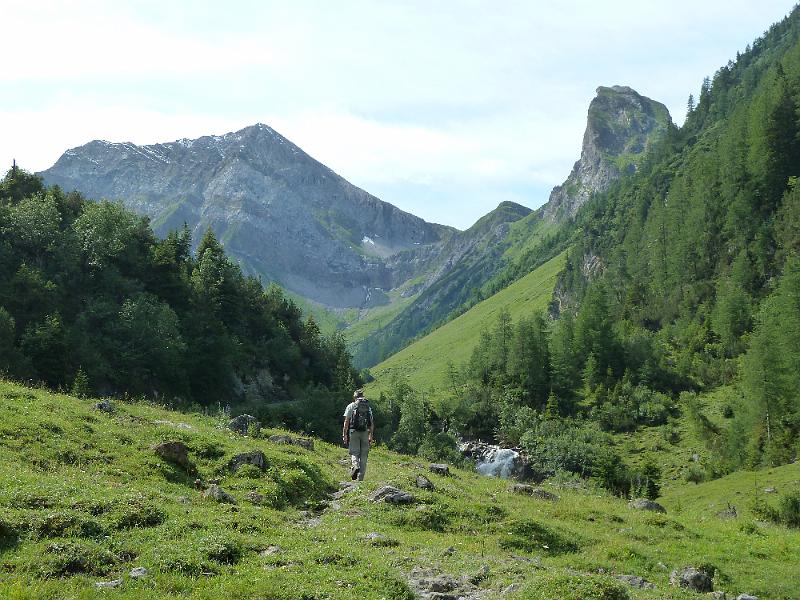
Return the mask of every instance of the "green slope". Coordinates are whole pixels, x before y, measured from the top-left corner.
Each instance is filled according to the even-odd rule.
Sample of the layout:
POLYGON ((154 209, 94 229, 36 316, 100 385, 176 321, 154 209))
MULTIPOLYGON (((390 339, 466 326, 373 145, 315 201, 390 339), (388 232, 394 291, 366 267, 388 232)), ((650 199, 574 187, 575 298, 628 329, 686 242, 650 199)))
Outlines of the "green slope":
POLYGON ((423 390, 443 387, 446 383, 449 362, 458 365, 468 360, 482 330, 493 325, 501 311, 507 310, 514 321, 540 310, 545 310, 551 299, 557 275, 566 261, 564 252, 521 279, 489 298, 479 303, 463 314, 407 347, 370 370, 377 380, 368 387, 374 393, 386 388, 395 376, 405 378, 412 387, 423 390))
MULTIPOLYGON (((669 588, 669 571, 690 564, 711 563, 717 568, 717 588, 769 598, 799 598, 794 578, 800 557, 800 531, 753 521, 745 504, 736 520, 717 519, 714 497, 751 489, 752 473, 670 492, 667 515, 636 511, 587 483, 545 483, 542 487, 558 497, 550 500, 510 493, 507 482, 456 468, 448 478, 432 474, 416 459, 377 448, 371 453, 367 480, 335 501, 327 496, 347 474, 345 450, 316 440, 313 450, 267 440, 270 430, 255 438, 238 436, 224 428, 225 420, 202 415, 172 412, 149 404, 115 402, 112 414, 94 409, 95 400, 83 400, 0 382, 0 598, 16 600, 70 598, 222 598, 286 600, 317 598, 414 599, 407 581, 415 568, 472 580, 484 599, 582 598, 586 600, 689 599, 699 596, 669 588), (168 463, 154 454, 153 445, 166 440, 181 440, 189 448, 190 469, 168 463), (410 507, 371 502, 367 496, 386 482, 412 492, 416 498, 410 507), (268 463, 265 472, 251 466, 233 473, 226 465, 236 453, 261 449, 268 463), (204 498, 194 479, 214 480, 236 500, 235 506, 204 498), (629 589, 613 578, 613 574, 638 575, 656 584, 654 590, 629 589), (414 488, 415 478, 424 472, 435 483, 433 492, 414 488), (117 589, 96 589, 95 583, 121 580, 117 589), (137 566, 150 572, 140 580, 128 575, 137 566), (518 591, 505 592, 512 583, 518 591)), ((793 465, 759 474, 759 485, 774 485, 781 492, 797 483, 800 467, 793 465)))

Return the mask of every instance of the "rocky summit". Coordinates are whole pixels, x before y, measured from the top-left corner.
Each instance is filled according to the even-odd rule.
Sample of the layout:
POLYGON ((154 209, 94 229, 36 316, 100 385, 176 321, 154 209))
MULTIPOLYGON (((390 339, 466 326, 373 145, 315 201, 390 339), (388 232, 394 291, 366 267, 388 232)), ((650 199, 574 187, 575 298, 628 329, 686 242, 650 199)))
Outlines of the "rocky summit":
POLYGON ((281 285, 309 299, 331 307, 362 307, 382 302, 383 292, 398 285, 393 269, 388 268, 385 260, 404 250, 411 250, 438 244, 450 236, 452 229, 423 221, 355 187, 268 126, 259 124, 232 133, 144 146, 97 141, 66 151, 52 168, 40 173, 48 184, 57 184, 66 190, 77 189, 90 199, 120 200, 139 213, 149 216, 157 234, 188 225, 196 244, 209 227, 225 245, 226 251, 241 263, 245 271, 281 285))
POLYGON ((602 87, 597 87, 597 94, 590 104, 580 158, 563 184, 554 188, 544 209, 544 217, 554 222, 574 217, 580 207, 595 193, 604 191, 623 174, 636 172, 639 162, 653 142, 664 133, 671 122, 671 117, 665 105, 641 95, 629 87, 624 86, 602 87))

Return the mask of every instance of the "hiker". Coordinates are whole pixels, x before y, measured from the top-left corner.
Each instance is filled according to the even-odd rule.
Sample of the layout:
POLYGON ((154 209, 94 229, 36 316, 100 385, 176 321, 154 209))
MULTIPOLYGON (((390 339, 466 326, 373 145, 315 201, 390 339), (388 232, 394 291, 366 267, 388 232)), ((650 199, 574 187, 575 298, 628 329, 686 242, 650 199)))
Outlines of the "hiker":
POLYGON ((344 420, 342 433, 344 444, 348 446, 351 462, 351 479, 360 481, 364 479, 367 463, 367 458, 370 446, 373 442, 374 422, 372 409, 364 395, 362 388, 354 391, 353 402, 348 405, 344 413, 344 420))

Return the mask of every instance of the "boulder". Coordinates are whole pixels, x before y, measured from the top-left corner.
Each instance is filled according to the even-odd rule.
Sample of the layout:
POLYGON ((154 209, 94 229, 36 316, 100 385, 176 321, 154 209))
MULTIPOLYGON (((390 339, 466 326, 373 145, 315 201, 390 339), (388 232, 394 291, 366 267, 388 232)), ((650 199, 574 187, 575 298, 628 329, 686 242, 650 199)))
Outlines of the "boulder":
POLYGON ((246 435, 250 432, 251 428, 260 429, 260 422, 254 417, 250 415, 244 414, 231 419, 228 425, 229 430, 242 435, 246 435))
POLYGON ((262 470, 266 469, 267 463, 266 458, 263 452, 259 450, 255 451, 247 452, 235 455, 229 462, 230 469, 235 472, 242 466, 247 464, 255 466, 262 470))
POLYGON ((412 503, 416 500, 412 494, 389 485, 385 485, 376 490, 369 498, 373 502, 383 501, 392 504, 408 504, 412 503))
POLYGON ((450 476, 449 465, 443 464, 431 463, 429 467, 430 472, 440 475, 445 476, 450 476))
POLYGON ((661 505, 651 500, 645 499, 636 499, 629 502, 629 507, 639 510, 644 510, 657 512, 662 513, 667 513, 666 509, 661 505))
POLYGON ((428 478, 423 475, 417 475, 415 483, 418 488, 427 490, 432 491, 435 489, 434 485, 428 478))
POLYGON ((713 584, 712 577, 705 571, 691 566, 687 566, 680 570, 674 570, 670 575, 669 581, 672 586, 684 588, 701 593, 713 592, 713 584))
POLYGON ((542 500, 552 501, 556 501, 560 498, 555 494, 543 489, 526 484, 518 484, 513 485, 510 489, 511 492, 519 494, 529 495, 542 500))
POLYGON ((314 441, 311 439, 295 437, 283 434, 271 436, 268 438, 270 442, 278 444, 293 445, 301 447, 310 450, 314 450, 314 441))
POLYGON ((94 409, 109 413, 114 413, 114 407, 109 399, 105 399, 93 405, 94 409))
POLYGON ((655 585, 641 577, 633 575, 615 575, 614 577, 618 580, 628 585, 633 588, 638 589, 655 589, 655 585))
POLYGON ((188 448, 182 441, 166 441, 152 446, 152 450, 160 457, 166 461, 184 468, 187 468, 191 466, 188 455, 188 448))
POLYGON ((149 570, 144 567, 134 567, 129 573, 129 577, 134 579, 138 579, 143 578, 149 575, 149 570))
POLYGON ((216 484, 212 484, 208 489, 203 492, 203 497, 213 499, 221 503, 237 504, 236 499, 216 484))

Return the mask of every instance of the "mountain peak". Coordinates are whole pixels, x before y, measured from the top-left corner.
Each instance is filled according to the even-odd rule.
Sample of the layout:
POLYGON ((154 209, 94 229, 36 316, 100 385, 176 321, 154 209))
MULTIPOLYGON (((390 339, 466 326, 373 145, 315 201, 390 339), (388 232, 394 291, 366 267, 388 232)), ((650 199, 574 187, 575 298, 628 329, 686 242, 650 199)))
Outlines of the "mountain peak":
POLYGON ((595 193, 604 191, 623 174, 635 172, 641 160, 655 139, 664 133, 671 122, 671 118, 665 105, 644 96, 627 86, 614 85, 609 87, 599 85, 595 98, 590 102, 580 158, 576 163, 564 184, 554 188, 544 211, 545 217, 551 220, 557 220, 574 217, 580 207, 595 193))

